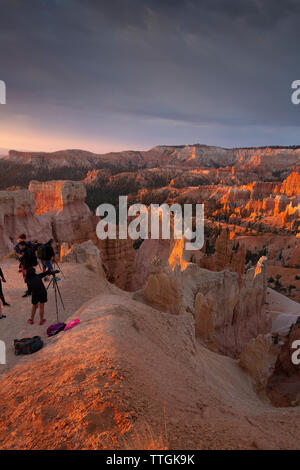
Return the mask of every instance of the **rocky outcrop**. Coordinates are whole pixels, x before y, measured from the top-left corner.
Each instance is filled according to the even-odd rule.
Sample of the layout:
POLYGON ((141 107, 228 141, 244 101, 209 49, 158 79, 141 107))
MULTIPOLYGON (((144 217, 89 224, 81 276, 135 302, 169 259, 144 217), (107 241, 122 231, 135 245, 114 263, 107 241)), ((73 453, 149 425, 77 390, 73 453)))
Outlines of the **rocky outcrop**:
POLYGON ((35 240, 44 243, 53 237, 59 244, 66 242, 70 244, 83 242, 90 239, 97 243, 96 230, 96 220, 85 203, 86 193, 84 185, 80 182, 63 181, 42 183, 34 181, 30 183, 29 190, 0 191, 0 253, 4 255, 13 250, 17 238, 20 233, 26 233, 28 239, 35 240))
POLYGON ((172 271, 169 266, 156 265, 155 271, 150 274, 144 290, 144 300, 149 304, 162 311, 178 314, 183 311, 189 311, 193 313, 195 320, 195 330, 198 337, 205 342, 207 346, 218 352, 234 357, 238 357, 244 345, 260 334, 265 334, 271 331, 271 320, 264 310, 267 283, 265 259, 261 259, 255 268, 249 269, 245 275, 241 277, 237 274, 227 270, 218 272, 214 272, 200 268, 193 263, 185 263, 184 268, 179 262, 172 271))
POLYGON ((300 173, 295 171, 296 172, 293 172, 285 179, 281 185, 280 190, 280 192, 288 196, 296 196, 300 194, 300 173))
POLYGON ((271 334, 259 335, 255 338, 251 339, 242 349, 238 364, 254 379, 255 388, 257 392, 264 392, 269 378, 271 374, 271 367, 270 352, 272 344, 272 338, 271 334))
MULTIPOLYGON (((278 407, 293 406, 300 406, 300 364, 294 364, 292 360, 293 355, 296 351, 293 344, 297 341, 300 342, 300 322, 292 327, 288 338, 282 347, 276 362, 274 371, 267 384, 267 394, 273 405, 278 407)), ((298 350, 299 348, 299 342, 298 344, 298 350)))
MULTIPOLYGON (((190 284, 189 304, 192 300, 194 290, 202 295, 201 301, 196 297, 194 304, 196 330, 200 336, 207 323, 207 318, 203 305, 208 304, 211 319, 209 322, 212 328, 209 339, 212 335, 218 347, 218 351, 232 356, 237 357, 246 343, 260 334, 269 332, 271 327, 270 318, 266 315, 264 306, 266 290, 266 267, 261 274, 256 275, 255 270, 251 269, 240 279, 238 275, 229 271, 212 272, 200 269, 191 264, 182 274, 185 280, 185 286, 190 284)), ((201 339, 206 340, 205 336, 201 339)))
POLYGON ((39 217, 35 215, 35 201, 32 192, 25 190, 18 190, 16 191, 0 191, 0 255, 5 255, 12 251, 13 251, 17 238, 20 233, 26 233, 29 239, 38 239, 43 242, 46 242, 52 235, 51 220, 47 217, 39 217))
POLYGON ((205 294, 198 292, 195 297, 194 309, 195 311, 195 333, 197 337, 202 339, 208 348, 218 353, 218 343, 216 335, 215 324, 215 300, 211 293, 205 294))
POLYGON ((65 181, 52 181, 43 183, 32 181, 29 186, 29 190, 34 194, 37 214, 43 214, 47 213, 51 218, 53 236, 59 243, 66 242, 70 244, 77 243, 81 243, 87 240, 97 241, 96 232, 96 220, 85 203, 86 195, 86 190, 84 186, 81 182, 65 181))
POLYGON ((128 291, 132 290, 132 282, 133 268, 136 254, 134 249, 132 240, 130 238, 126 239, 106 239, 97 241, 97 245, 101 252, 102 263, 106 266, 107 272, 107 279, 120 288, 128 291))
POLYGON ((214 254, 210 255, 204 255, 199 261, 199 265, 204 268, 215 271, 220 271, 226 269, 228 269, 241 275, 244 273, 245 267, 245 261, 246 251, 245 246, 241 245, 241 247, 232 237, 233 233, 228 230, 222 230, 221 234, 217 237, 214 248, 214 254))
POLYGON ((163 270, 161 266, 161 260, 158 258, 154 258, 151 263, 151 267, 150 272, 143 294, 145 302, 157 309, 166 312, 177 315, 184 312, 183 305, 183 293, 182 288, 175 276, 172 275, 172 272, 170 267, 163 270))
POLYGON ((61 247, 61 254, 60 256, 61 262, 73 262, 81 264, 85 264, 92 270, 104 278, 105 277, 102 265, 102 262, 99 249, 97 248, 91 240, 90 240, 80 244, 76 244, 69 248, 67 243, 63 243, 61 247))
POLYGON ((37 215, 54 210, 58 212, 64 210, 69 204, 75 204, 79 201, 85 201, 86 197, 86 191, 85 187, 81 182, 73 181, 50 181, 46 182, 30 181, 29 189, 34 195, 36 207, 35 211, 37 215))
POLYGON ((139 248, 136 253, 132 270, 131 286, 130 290, 135 291, 143 288, 148 278, 151 267, 151 260, 155 257, 159 257, 161 260, 163 265, 167 263, 170 253, 170 240, 161 240, 148 239, 143 241, 142 245, 139 248))

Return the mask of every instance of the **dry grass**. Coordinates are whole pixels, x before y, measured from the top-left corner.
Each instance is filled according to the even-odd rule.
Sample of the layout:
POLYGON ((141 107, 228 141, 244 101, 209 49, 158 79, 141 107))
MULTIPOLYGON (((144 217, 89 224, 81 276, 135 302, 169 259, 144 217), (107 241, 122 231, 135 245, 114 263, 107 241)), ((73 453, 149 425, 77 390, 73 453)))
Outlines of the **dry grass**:
POLYGON ((148 423, 146 423, 138 429, 134 430, 131 437, 126 439, 124 442, 124 450, 168 450, 169 447, 168 442, 168 438, 163 431, 156 434, 148 423))
POLYGON ((164 407, 164 419, 163 424, 158 432, 156 431, 146 422, 139 426, 135 428, 132 432, 131 436, 124 441, 124 450, 169 450, 169 442, 167 430, 166 416, 166 412, 164 407))

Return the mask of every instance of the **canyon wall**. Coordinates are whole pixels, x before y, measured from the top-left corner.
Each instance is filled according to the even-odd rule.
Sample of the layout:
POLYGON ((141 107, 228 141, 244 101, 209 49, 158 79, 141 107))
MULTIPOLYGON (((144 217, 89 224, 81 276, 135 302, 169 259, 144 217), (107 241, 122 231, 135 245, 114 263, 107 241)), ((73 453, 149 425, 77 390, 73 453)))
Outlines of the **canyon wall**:
POLYGON ((193 145, 182 145, 174 146, 160 145, 146 151, 133 151, 113 152, 105 154, 97 154, 82 150, 67 150, 48 153, 44 152, 22 152, 11 150, 6 158, 11 161, 39 167, 44 166, 45 168, 71 166, 76 167, 80 165, 93 169, 110 166, 130 169, 135 168, 150 168, 166 166, 193 168, 209 168, 220 169, 235 166, 238 171, 247 170, 262 172, 271 175, 273 171, 292 168, 300 163, 300 148, 271 148, 227 149, 215 146, 210 146, 199 144, 193 145))

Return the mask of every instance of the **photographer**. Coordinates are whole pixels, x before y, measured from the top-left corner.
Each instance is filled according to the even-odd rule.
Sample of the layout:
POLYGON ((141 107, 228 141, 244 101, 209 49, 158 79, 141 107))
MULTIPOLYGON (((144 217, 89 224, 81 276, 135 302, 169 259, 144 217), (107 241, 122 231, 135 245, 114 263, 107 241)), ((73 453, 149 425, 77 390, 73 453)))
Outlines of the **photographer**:
POLYGON ((34 318, 39 305, 40 313, 40 325, 46 324, 46 320, 44 319, 45 309, 44 311, 45 304, 48 300, 47 291, 42 280, 45 277, 49 275, 55 275, 58 271, 53 271, 48 270, 44 273, 36 274, 35 267, 30 267, 27 271, 25 281, 27 283, 29 292, 32 296, 32 311, 30 319, 27 320, 30 325, 34 324, 34 318))
MULTIPOLYGON (((20 257, 19 259, 25 283, 27 283, 26 280, 26 276, 27 270, 28 270, 33 267, 37 266, 38 262, 36 254, 34 245, 29 242, 29 243, 22 241, 19 244, 20 257)), ((22 297, 26 297, 30 295, 29 288, 22 297)))
POLYGON ((43 267, 43 271, 49 270, 52 271, 53 269, 53 264, 52 264, 55 260, 55 253, 53 247, 53 239, 50 239, 44 246, 43 244, 41 251, 42 259, 41 259, 43 267))

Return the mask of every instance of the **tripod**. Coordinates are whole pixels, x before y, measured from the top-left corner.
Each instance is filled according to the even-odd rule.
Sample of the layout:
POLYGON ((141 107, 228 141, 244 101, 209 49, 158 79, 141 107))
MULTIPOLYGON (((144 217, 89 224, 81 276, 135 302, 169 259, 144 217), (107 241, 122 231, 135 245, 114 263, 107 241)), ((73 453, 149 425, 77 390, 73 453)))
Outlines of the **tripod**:
POLYGON ((65 280, 65 276, 64 273, 61 268, 57 261, 55 259, 54 263, 57 267, 64 278, 65 280))
POLYGON ((60 301, 64 310, 65 310, 64 302, 63 301, 59 287, 57 281, 55 274, 51 276, 53 277, 52 278, 49 283, 47 287, 47 291, 51 285, 51 283, 54 290, 56 310, 57 322, 59 322, 58 311, 58 299, 60 299, 60 301))

